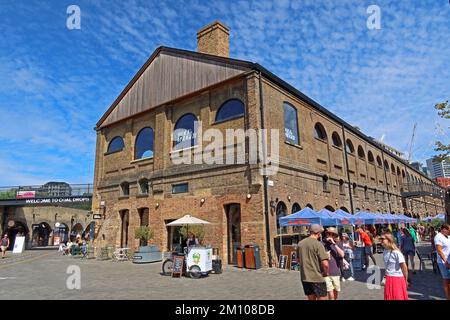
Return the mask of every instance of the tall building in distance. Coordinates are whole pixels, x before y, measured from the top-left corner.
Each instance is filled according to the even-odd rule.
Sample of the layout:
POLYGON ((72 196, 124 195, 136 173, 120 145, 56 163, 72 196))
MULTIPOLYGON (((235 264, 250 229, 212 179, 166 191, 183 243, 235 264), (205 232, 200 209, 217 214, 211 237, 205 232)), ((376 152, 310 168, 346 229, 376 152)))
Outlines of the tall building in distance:
POLYGON ((428 176, 429 176, 429 172, 428 167, 422 165, 422 163, 418 162, 412 162, 411 165, 412 167, 428 176))
POLYGON ((450 178, 450 162, 443 160, 445 161, 437 161, 433 158, 427 160, 427 166, 429 171, 430 177, 431 178, 433 179, 438 178, 450 178))

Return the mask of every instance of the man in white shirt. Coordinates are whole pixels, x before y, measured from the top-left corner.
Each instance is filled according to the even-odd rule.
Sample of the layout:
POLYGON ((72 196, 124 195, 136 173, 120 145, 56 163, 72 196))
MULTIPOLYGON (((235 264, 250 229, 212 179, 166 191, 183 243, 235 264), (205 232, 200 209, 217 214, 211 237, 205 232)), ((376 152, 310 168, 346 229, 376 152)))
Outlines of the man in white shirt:
POLYGON ((440 232, 436 236, 434 239, 436 250, 437 260, 438 264, 443 280, 444 291, 448 301, 450 299, 450 275, 448 267, 450 263, 450 261, 447 260, 450 255, 450 224, 444 224, 441 228, 440 232))

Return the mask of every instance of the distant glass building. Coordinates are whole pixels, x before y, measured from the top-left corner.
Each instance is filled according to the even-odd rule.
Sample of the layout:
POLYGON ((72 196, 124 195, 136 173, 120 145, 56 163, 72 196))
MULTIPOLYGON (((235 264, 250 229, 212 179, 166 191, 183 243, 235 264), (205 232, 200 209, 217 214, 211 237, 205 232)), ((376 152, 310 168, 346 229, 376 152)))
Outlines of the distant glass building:
POLYGON ((429 172, 430 176, 432 179, 439 178, 450 178, 450 162, 443 160, 445 161, 437 161, 433 158, 427 160, 427 165, 429 172))

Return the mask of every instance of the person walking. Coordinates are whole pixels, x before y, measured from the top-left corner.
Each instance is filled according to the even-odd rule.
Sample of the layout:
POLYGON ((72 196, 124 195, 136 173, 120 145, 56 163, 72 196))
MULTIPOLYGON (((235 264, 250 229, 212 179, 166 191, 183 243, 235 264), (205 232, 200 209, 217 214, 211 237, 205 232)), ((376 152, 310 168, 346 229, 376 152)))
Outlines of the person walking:
POLYGON ((418 227, 418 230, 420 241, 424 241, 425 239, 425 228, 421 223, 418 227))
POLYGON ((374 265, 376 265, 376 261, 373 255, 372 248, 372 242, 368 234, 363 230, 361 226, 359 226, 356 231, 359 235, 361 240, 364 244, 364 251, 365 265, 363 266, 363 270, 364 270, 369 267, 369 257, 370 257, 374 265))
MULTIPOLYGON (((354 245, 352 241, 351 242, 349 236, 347 233, 343 233, 342 236, 342 245, 344 252, 344 258, 348 263, 349 265, 348 270, 351 276, 346 279, 344 276, 343 279, 345 279, 349 281, 354 281, 354 274, 353 263, 354 255, 353 248, 354 250, 354 245)), ((343 272, 345 275, 346 271, 344 268, 343 272)))
POLYGON ((414 242, 414 243, 418 243, 418 239, 417 234, 415 229, 411 224, 408 229, 409 232, 414 242))
POLYGON ((394 237, 391 233, 385 232, 380 238, 383 248, 384 248, 383 257, 386 273, 386 280, 384 290, 384 300, 408 300, 407 284, 408 278, 408 269, 406 265, 404 256, 396 245, 394 237))
POLYGON ((447 260, 450 255, 450 224, 443 224, 441 227, 440 232, 435 236, 434 241, 435 245, 439 269, 443 280, 443 284, 444 290, 447 300, 450 300, 450 275, 448 267, 450 263, 450 261, 447 260))
POLYGON ((323 231, 323 227, 317 224, 313 224, 310 228, 310 236, 302 240, 298 243, 297 254, 299 261, 300 273, 303 289, 305 294, 309 300, 327 300, 327 286, 324 277, 328 276, 329 268, 329 258, 322 243, 319 240, 320 236, 323 231))
POLYGON ((3 260, 6 256, 6 252, 10 244, 10 242, 7 234, 4 234, 3 238, 1 240, 1 244, 2 258, 3 260))
POLYGON ((339 237, 337 230, 333 227, 331 227, 326 230, 325 237, 323 244, 326 250, 329 255, 329 274, 325 278, 328 295, 329 300, 338 300, 338 295, 341 290, 340 283, 342 262, 345 255, 343 248, 339 246, 337 242, 339 237))
POLYGON ((409 269, 408 260, 408 256, 411 263, 412 269, 413 274, 416 274, 415 267, 415 262, 414 260, 416 248, 415 246, 415 242, 412 236, 407 228, 403 228, 403 236, 401 237, 401 241, 400 248, 406 260, 406 264, 409 269))

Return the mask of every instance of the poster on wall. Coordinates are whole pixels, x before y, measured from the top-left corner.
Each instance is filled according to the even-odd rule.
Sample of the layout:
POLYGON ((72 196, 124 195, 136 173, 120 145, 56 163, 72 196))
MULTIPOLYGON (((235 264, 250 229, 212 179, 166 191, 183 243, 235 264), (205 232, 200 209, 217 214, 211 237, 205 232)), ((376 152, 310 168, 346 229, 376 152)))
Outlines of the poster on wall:
POLYGON ((54 236, 54 244, 55 246, 60 244, 60 237, 58 236, 54 236))
POLYGON ((21 236, 16 236, 14 244, 13 253, 22 253, 24 249, 25 241, 25 237, 21 236))

